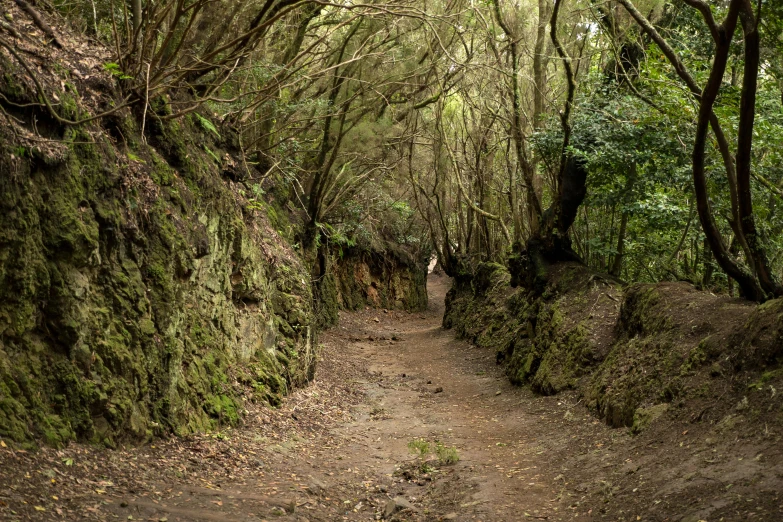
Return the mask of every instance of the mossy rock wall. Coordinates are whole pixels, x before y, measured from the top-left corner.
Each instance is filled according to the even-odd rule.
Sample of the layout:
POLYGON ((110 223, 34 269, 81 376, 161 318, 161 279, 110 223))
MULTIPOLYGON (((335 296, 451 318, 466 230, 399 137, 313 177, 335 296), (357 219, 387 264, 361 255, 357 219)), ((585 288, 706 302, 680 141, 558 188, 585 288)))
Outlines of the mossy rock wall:
POLYGON ((338 255, 333 255, 332 270, 334 281, 334 294, 337 304, 341 309, 354 310, 370 307, 414 311, 426 310, 428 301, 426 285, 427 273, 426 264, 417 262, 405 253, 390 249, 383 251, 372 251, 357 249, 345 249, 338 255))
POLYGON ((444 325, 477 345, 495 350, 512 383, 530 385, 537 393, 550 394, 573 388, 589 407, 614 427, 626 426, 638 432, 659 417, 658 413, 674 414, 689 400, 696 401, 712 393, 719 396, 746 391, 738 384, 753 377, 736 377, 736 372, 743 369, 769 370, 783 364, 783 299, 757 306, 748 302, 699 291, 686 283, 641 284, 623 288, 620 283, 579 265, 569 263, 553 266, 543 294, 509 286, 510 274, 500 265, 484 264, 477 267, 471 280, 456 281, 448 294, 444 325), (735 377, 720 380, 731 373, 735 377))
POLYGON ((602 279, 590 279, 590 273, 577 264, 563 264, 553 271, 549 286, 542 296, 534 296, 521 287, 513 288, 509 287, 510 275, 503 265, 485 263, 478 265, 473 279, 456 286, 448 293, 443 327, 456 329, 459 335, 479 345, 496 350, 498 361, 506 363, 506 372, 514 384, 530 384, 538 393, 551 394, 577 387, 589 369, 602 360, 608 350, 607 327, 611 330, 613 323, 611 316, 617 314, 617 285, 602 279), (599 311, 607 317, 593 322, 599 311))
MULTIPOLYGON (((204 143, 219 152, 221 145, 188 120, 158 125, 150 131, 149 146, 140 142, 134 118, 129 115, 103 124, 119 126, 127 149, 110 137, 119 129, 92 127, 89 133, 70 129, 53 130, 63 139, 48 149, 25 149, 7 129, 0 129, 0 405, 0 437, 26 444, 40 438, 55 446, 73 438, 113 445, 126 439, 141 440, 168 432, 183 434, 220 428, 239 422, 245 399, 277 402, 286 391, 311 379, 314 371, 314 319, 309 272, 269 224, 263 212, 248 207, 241 186, 224 178, 233 159, 205 153, 204 143)), ((23 103, 25 97, 17 92, 14 99, 23 103)))

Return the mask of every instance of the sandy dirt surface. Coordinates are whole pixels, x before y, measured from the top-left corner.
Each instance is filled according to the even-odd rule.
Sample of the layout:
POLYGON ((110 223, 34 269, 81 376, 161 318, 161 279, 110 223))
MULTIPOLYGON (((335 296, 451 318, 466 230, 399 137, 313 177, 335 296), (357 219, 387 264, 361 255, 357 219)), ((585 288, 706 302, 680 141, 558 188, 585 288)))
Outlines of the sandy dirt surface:
POLYGON ((280 408, 250 407, 243 426, 207 435, 158 441, 142 447, 110 450, 75 444, 61 450, 45 449, 29 453, 0 445, 0 520, 299 521, 422 520, 498 521, 543 520, 703 521, 783 520, 781 440, 773 431, 742 436, 741 428, 694 425, 688 430, 669 420, 634 438, 624 429, 611 429, 593 417, 574 395, 541 397, 509 384, 491 353, 457 340, 440 326, 448 279, 430 276, 430 311, 413 314, 375 310, 341 314, 340 326, 322 335, 323 352, 316 381, 288 397, 280 408))

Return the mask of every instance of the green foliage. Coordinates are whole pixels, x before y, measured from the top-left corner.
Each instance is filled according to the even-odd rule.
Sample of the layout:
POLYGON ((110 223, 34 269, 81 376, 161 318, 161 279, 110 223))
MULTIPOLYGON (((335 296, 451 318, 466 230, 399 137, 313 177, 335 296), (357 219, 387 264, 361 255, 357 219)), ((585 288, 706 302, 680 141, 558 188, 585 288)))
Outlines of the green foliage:
POLYGON ((119 64, 112 62, 107 63, 103 64, 103 69, 107 71, 114 77, 119 80, 132 80, 133 76, 128 75, 122 71, 119 64))
POLYGON ((127 152, 126 154, 128 158, 132 161, 139 163, 145 163, 147 162, 137 155, 131 152, 127 152))
POLYGON ((441 465, 452 465, 457 463, 460 459, 456 447, 448 447, 444 445, 440 442, 436 440, 435 452, 441 465))
POLYGON ((418 457, 422 458, 427 456, 430 452, 430 446, 429 442, 424 439, 414 439, 409 441, 407 445, 411 453, 417 454, 418 457))
POLYGON ((197 113, 193 113, 200 126, 205 130, 213 134, 216 138, 221 139, 221 136, 216 126, 208 118, 204 117, 197 113))
POLYGON ((204 150, 216 164, 220 165, 221 162, 217 155, 206 145, 203 145, 204 150))
MULTIPOLYGON (((425 439, 418 438, 410 440, 407 445, 410 452, 416 454, 417 458, 422 460, 432 453, 437 457, 439 465, 451 465, 455 464, 460 460, 456 447, 451 447, 445 446, 441 441, 435 440, 433 445, 425 439)), ((427 469, 421 468, 426 472, 429 468, 426 462, 422 462, 422 467, 427 466, 427 469)))

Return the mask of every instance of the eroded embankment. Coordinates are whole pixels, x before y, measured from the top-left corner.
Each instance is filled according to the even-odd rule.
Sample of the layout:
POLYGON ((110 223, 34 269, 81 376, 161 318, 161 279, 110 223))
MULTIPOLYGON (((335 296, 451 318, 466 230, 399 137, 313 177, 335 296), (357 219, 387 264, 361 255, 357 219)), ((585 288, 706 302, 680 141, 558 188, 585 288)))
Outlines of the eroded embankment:
POLYGON ((456 281, 448 296, 444 325, 477 344, 497 351, 498 361, 505 363, 509 378, 516 384, 529 384, 537 393, 552 394, 575 388, 588 406, 613 426, 627 426, 638 432, 668 409, 674 417, 720 422, 738 401, 745 401, 749 415, 759 421, 781 423, 783 408, 781 396, 769 391, 780 388, 783 374, 779 369, 783 352, 783 300, 771 301, 761 306, 696 290, 686 282, 624 287, 619 283, 576 264, 557 265, 542 295, 535 295, 522 288, 510 288, 508 272, 501 265, 481 264, 471 280, 456 281))
POLYGON ((368 307, 414 311, 426 311, 428 302, 426 283, 427 275, 426 266, 404 250, 393 245, 387 245, 385 250, 375 251, 352 249, 345 251, 335 264, 333 272, 335 278, 337 299, 341 309, 348 310, 358 310, 368 307))

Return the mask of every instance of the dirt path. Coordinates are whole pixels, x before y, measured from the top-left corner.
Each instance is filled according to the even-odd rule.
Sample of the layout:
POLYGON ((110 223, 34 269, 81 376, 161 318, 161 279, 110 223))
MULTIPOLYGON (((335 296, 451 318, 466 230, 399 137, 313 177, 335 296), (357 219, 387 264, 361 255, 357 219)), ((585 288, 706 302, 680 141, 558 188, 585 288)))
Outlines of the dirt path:
MULTIPOLYGON (((430 279, 431 311, 419 316, 387 319, 384 314, 368 312, 345 318, 340 329, 358 340, 342 346, 356 359, 367 361, 369 371, 379 379, 367 385, 367 400, 356 409, 355 420, 339 427, 338 434, 359 440, 346 449, 348 467, 374 470, 381 476, 392 476, 393 483, 388 486, 390 494, 418 500, 425 519, 484 520, 520 520, 526 517, 553 520, 578 520, 579 510, 569 508, 562 494, 562 476, 551 475, 549 463, 562 442, 551 430, 553 421, 549 417, 545 426, 538 426, 542 414, 557 417, 555 424, 561 424, 564 402, 535 398, 529 391, 512 387, 498 369, 492 354, 454 339, 453 334, 440 328, 443 298, 447 289, 445 280, 430 279), (408 444, 416 439, 456 448, 460 459, 455 465, 443 465, 433 462, 435 473, 420 473, 420 458, 411 455, 408 444), (382 339, 401 338, 398 342, 382 339)), ((329 339, 336 343, 340 333, 329 339)))
POLYGON ((606 520, 684 521, 783 520, 783 502, 780 498, 780 437, 774 434, 734 444, 664 430, 647 437, 630 437, 625 430, 612 430, 593 418, 574 396, 536 397, 529 390, 510 386, 490 353, 454 339, 453 334, 439 328, 448 280, 430 278, 431 309, 422 315, 370 310, 341 316, 341 326, 323 335, 324 352, 316 383, 291 395, 279 409, 252 408, 243 427, 215 434, 164 441, 140 448, 108 450, 79 445, 28 453, 0 447, 0 520, 317 521, 396 519, 433 521, 606 520), (408 448, 412 441, 423 450, 425 441, 430 450, 417 456, 408 448))

